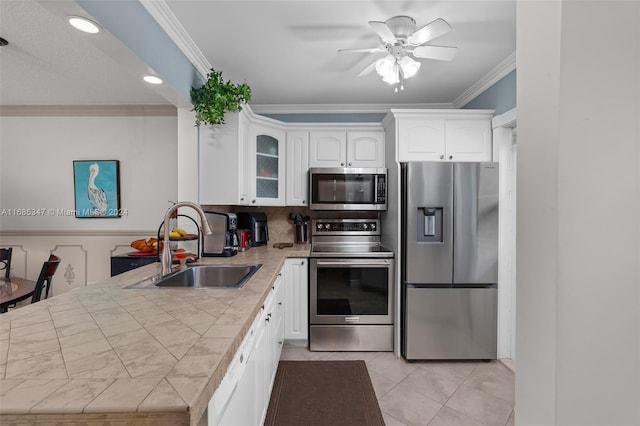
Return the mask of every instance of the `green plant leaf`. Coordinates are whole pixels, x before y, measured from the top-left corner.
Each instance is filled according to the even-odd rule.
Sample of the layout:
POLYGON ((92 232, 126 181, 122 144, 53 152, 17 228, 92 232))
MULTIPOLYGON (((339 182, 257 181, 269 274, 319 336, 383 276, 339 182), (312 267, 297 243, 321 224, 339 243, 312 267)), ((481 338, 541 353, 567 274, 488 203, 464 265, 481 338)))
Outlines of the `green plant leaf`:
POLYGON ((207 80, 201 87, 197 88, 192 87, 190 93, 196 117, 195 123, 197 127, 202 123, 213 125, 224 123, 224 116, 226 112, 236 112, 242 110, 242 105, 250 101, 252 93, 248 83, 235 84, 228 80, 225 82, 222 77, 222 72, 211 69, 207 76, 207 80))

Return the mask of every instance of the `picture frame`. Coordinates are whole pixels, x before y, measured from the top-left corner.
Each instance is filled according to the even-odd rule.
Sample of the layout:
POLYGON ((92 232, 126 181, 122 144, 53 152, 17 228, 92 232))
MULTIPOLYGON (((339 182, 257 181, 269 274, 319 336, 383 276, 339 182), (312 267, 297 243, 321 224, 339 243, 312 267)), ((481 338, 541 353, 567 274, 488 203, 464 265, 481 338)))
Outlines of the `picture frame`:
POLYGON ((75 218, 120 218, 122 214, 120 200, 119 160, 73 160, 75 211, 75 218))

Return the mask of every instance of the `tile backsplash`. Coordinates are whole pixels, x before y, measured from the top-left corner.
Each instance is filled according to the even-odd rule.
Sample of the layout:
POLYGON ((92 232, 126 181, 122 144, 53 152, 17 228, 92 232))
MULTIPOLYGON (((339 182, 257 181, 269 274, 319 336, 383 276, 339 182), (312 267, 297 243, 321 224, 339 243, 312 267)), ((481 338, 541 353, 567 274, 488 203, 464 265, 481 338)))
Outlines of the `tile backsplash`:
MULTIPOLYGON (((295 227, 288 217, 290 213, 297 214, 307 215, 313 218, 378 218, 378 212, 357 211, 359 212, 325 211, 312 211, 305 207, 300 206, 278 207, 260 207, 238 206, 203 205, 204 210, 208 210, 224 212, 254 212, 258 211, 263 212, 267 215, 269 234, 269 244, 288 242, 295 242, 295 227)), ((308 237, 308 241, 311 241, 311 231, 309 222, 308 237)))

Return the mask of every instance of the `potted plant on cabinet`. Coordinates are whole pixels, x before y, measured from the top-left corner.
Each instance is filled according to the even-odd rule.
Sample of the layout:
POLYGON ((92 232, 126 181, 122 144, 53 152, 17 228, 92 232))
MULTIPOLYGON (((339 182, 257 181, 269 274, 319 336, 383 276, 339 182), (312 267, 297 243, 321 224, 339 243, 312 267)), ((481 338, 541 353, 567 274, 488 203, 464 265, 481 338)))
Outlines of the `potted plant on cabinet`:
POLYGON ((190 92, 191 98, 196 116, 196 127, 202 123, 211 125, 224 124, 224 116, 226 112, 236 112, 242 110, 242 104, 249 102, 251 98, 251 89, 247 83, 235 84, 228 80, 224 82, 221 71, 217 71, 212 68, 208 74, 206 82, 199 88, 192 88, 190 92))

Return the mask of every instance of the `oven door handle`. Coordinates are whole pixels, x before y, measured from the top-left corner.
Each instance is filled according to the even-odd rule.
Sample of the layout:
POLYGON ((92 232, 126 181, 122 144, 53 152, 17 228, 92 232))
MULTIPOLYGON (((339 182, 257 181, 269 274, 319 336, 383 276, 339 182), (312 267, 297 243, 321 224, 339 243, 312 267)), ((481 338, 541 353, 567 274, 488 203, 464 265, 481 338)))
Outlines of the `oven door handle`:
POLYGON ((325 261, 319 260, 315 262, 318 267, 340 267, 347 268, 356 266, 371 267, 387 267, 391 265, 391 261, 387 259, 378 259, 372 258, 364 260, 358 259, 351 259, 339 260, 325 261))

